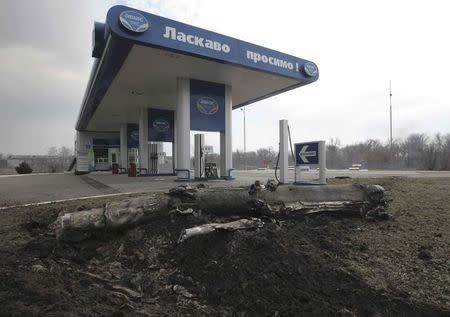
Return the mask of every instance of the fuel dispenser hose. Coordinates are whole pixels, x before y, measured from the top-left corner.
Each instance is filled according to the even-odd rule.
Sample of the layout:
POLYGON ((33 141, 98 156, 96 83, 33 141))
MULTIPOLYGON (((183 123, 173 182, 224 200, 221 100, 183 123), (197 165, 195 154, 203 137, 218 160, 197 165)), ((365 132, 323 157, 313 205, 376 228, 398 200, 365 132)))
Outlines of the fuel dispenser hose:
MULTIPOLYGON (((278 177, 277 172, 279 165, 280 152, 280 148, 279 147, 276 164, 274 172, 276 181, 280 184, 282 184, 281 183, 278 177)), ((288 130, 289 144, 294 164, 295 164, 295 157, 292 145, 292 143, 290 129, 289 125, 287 125, 288 130)))

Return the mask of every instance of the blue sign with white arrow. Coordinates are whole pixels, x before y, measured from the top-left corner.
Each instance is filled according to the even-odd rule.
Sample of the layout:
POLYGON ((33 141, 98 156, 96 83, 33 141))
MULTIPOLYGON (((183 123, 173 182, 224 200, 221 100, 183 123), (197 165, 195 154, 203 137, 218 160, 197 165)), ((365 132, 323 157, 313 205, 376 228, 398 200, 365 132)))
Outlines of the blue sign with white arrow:
POLYGON ((319 164, 319 142, 310 142, 306 143, 299 143, 295 144, 295 149, 296 165, 310 165, 319 164))

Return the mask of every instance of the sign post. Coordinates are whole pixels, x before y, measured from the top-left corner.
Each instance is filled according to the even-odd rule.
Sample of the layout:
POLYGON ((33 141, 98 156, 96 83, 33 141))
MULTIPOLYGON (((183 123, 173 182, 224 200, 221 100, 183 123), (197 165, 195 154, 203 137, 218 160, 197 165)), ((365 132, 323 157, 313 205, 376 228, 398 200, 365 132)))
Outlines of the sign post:
POLYGON ((280 120, 279 123, 280 138, 279 149, 280 182, 284 184, 284 183, 288 183, 288 141, 288 120, 280 120))
POLYGON ((316 142, 295 143, 295 162, 296 166, 295 171, 295 182, 298 183, 300 178, 301 171, 303 166, 316 167, 316 165, 319 169, 319 184, 326 184, 326 150, 325 141, 314 141, 316 142))

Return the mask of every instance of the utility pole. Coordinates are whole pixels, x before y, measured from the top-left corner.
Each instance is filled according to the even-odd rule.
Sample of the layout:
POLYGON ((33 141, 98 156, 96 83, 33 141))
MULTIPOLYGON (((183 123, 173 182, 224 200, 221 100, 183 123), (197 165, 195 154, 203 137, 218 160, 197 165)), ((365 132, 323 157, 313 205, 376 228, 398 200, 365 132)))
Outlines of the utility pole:
POLYGON ((246 119, 245 106, 242 108, 240 108, 244 115, 244 162, 245 170, 247 170, 247 163, 246 146, 246 119))
POLYGON ((390 106, 390 146, 392 152, 393 143, 392 126, 392 96, 391 83, 391 79, 389 82, 389 88, 390 106))
POLYGON ((390 164, 391 168, 394 168, 394 158, 393 143, 392 124, 392 98, 391 79, 389 82, 389 96, 390 114, 390 164))

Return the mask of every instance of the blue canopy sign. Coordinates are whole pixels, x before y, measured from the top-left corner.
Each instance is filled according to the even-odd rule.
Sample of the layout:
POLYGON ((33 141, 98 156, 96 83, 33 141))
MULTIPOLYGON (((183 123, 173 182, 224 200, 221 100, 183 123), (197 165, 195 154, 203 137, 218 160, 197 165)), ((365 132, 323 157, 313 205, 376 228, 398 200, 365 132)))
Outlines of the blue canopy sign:
POLYGON ((156 142, 174 142, 174 111, 169 110, 155 109, 148 109, 148 140, 156 142))
POLYGON ((319 73, 314 63, 300 58, 223 35, 141 11, 133 10, 128 7, 119 5, 111 8, 107 16, 107 31, 111 32, 120 37, 146 45, 162 47, 189 54, 213 59, 250 68, 256 69, 310 82, 317 80, 319 73))
POLYGON ((127 147, 130 148, 138 148, 139 146, 139 128, 138 124, 127 124, 127 147))
POLYGON ((191 130, 206 131, 225 131, 225 86, 221 84, 196 80, 190 80, 190 118, 191 122, 190 124, 191 130))
POLYGON ((89 92, 83 102, 82 110, 76 126, 78 131, 86 130, 88 124, 111 84, 118 74, 127 59, 131 57, 130 51, 136 46, 145 46, 181 54, 219 63, 230 66, 236 66, 252 70, 271 74, 294 80, 278 88, 274 86, 272 92, 266 92, 262 95, 253 96, 232 105, 236 108, 316 81, 319 77, 319 70, 313 62, 234 38, 190 25, 168 19, 121 5, 112 7, 108 12, 105 24, 96 23, 94 30, 94 42, 92 56, 98 59, 93 68, 89 92))

